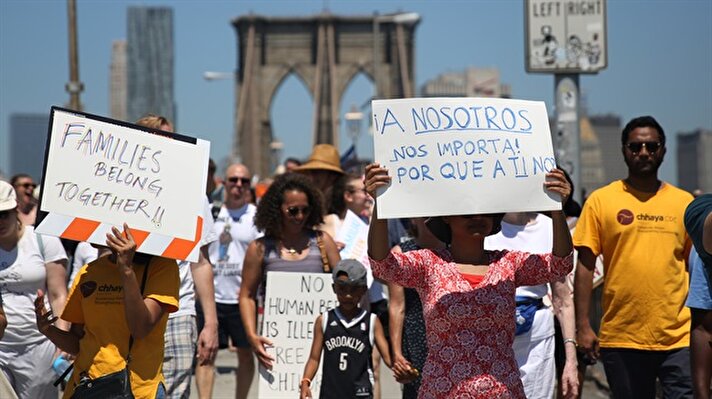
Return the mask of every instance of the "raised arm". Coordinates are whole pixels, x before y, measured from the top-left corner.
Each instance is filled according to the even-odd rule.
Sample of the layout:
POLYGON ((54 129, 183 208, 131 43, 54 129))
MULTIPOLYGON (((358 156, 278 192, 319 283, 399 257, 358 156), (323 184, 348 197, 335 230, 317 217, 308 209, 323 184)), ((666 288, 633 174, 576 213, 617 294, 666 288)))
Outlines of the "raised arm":
MULTIPOLYGON (((553 241, 552 254, 561 257, 565 257, 571 253, 573 249, 572 238, 568 226, 566 222, 566 218, 562 210, 558 210, 551 212, 553 224, 553 241)), ((567 200, 571 194, 571 186, 566 179, 562 170, 558 169, 553 169, 546 175, 547 179, 544 184, 548 191, 560 195, 562 206, 567 200)))
MULTIPOLYGON (((374 205, 371 221, 368 233, 368 255, 373 259, 378 260, 382 260, 386 258, 390 250, 388 238, 388 231, 387 220, 383 219, 378 219, 377 210, 377 205, 374 205)), ((376 163, 366 165, 365 178, 365 186, 366 190, 371 197, 375 199, 377 190, 388 185, 391 179, 387 174, 387 170, 376 163)))
POLYGON ((144 298, 141 292, 139 282, 133 268, 133 261, 136 248, 136 244, 128 226, 124 222, 123 233, 115 227, 111 228, 113 234, 107 234, 107 245, 116 256, 116 263, 123 285, 123 296, 126 320, 131 334, 136 340, 146 337, 154 328, 165 312, 162 305, 153 298, 144 298))
POLYGON ((79 343, 80 339, 83 335, 83 325, 79 324, 73 324, 65 330, 58 328, 54 325, 59 319, 50 308, 49 311, 45 305, 45 294, 41 289, 37 289, 37 297, 34 304, 35 308, 36 321, 38 329, 45 336, 61 350, 72 355, 77 355, 79 351, 79 343))
POLYGON ((265 345, 273 345, 270 340, 257 334, 256 322, 257 318, 257 292, 262 279, 263 269, 262 264, 264 252, 264 248, 259 240, 254 240, 249 244, 243 264, 242 276, 242 280, 238 302, 242 321, 244 326, 247 338, 260 363, 266 368, 271 369, 274 358, 267 353, 265 349, 265 345))

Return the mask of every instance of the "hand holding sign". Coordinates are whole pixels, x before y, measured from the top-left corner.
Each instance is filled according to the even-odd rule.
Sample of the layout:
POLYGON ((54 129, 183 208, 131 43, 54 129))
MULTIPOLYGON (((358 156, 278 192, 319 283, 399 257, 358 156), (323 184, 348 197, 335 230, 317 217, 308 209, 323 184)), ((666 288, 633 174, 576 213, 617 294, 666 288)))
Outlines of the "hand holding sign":
POLYGON ((365 180, 364 182, 367 193, 373 198, 377 198, 377 192, 380 188, 388 186, 391 182, 391 178, 388 174, 388 170, 377 163, 371 163, 365 167, 365 180))
POLYGON ((123 233, 115 227, 112 227, 112 234, 107 234, 106 244, 111 250, 116 257, 116 264, 120 267, 129 268, 131 267, 136 250, 136 244, 133 236, 127 224, 123 223, 123 233))
POLYGON ((544 182, 544 185, 549 191, 560 195, 562 205, 566 203, 571 194, 571 186, 565 176, 563 170, 556 168, 547 173, 546 176, 548 180, 544 182))

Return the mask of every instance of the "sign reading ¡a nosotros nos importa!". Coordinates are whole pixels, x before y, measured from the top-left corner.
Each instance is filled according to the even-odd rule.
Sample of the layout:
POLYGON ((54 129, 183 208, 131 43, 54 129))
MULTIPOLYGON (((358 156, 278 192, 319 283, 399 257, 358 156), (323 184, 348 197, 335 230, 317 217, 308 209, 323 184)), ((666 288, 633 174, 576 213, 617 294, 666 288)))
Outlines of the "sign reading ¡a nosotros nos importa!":
POLYGON ((104 244, 112 226, 121 226, 125 222, 132 228, 139 252, 179 259, 197 260, 209 154, 209 142, 177 134, 167 135, 147 128, 88 114, 52 107, 37 227, 37 232, 77 240, 104 244))
POLYGON ((488 98, 417 98, 419 99, 377 100, 372 102, 375 161, 388 168, 392 181, 378 196, 378 218, 390 218, 519 211, 540 211, 560 209, 559 197, 546 192, 543 187, 546 173, 556 166, 546 108, 544 102, 488 98))

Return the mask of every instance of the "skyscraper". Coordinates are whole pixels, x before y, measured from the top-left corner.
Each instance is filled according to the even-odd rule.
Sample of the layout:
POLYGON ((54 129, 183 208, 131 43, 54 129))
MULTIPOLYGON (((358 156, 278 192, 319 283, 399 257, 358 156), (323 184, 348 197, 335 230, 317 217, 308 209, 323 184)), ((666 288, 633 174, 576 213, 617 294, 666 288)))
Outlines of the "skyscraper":
POLYGON ((706 130, 699 129, 688 133, 678 133, 677 138, 677 158, 678 184, 680 188, 691 192, 695 190, 700 190, 704 193, 712 193, 712 130, 706 130))
POLYGON ((175 123, 174 81, 173 13, 171 8, 165 7, 128 7, 127 70, 128 96, 127 111, 127 118, 131 123, 147 113, 159 114, 166 117, 175 123))
POLYGON ((48 131, 49 114, 12 113, 10 117, 9 155, 10 161, 8 177, 20 173, 24 173, 28 174, 38 181, 41 179, 43 172, 43 165, 46 139, 48 131))
POLYGON ((112 43, 112 48, 110 70, 110 116, 115 119, 127 121, 127 62, 126 58, 127 52, 127 42, 124 40, 117 40, 112 43))

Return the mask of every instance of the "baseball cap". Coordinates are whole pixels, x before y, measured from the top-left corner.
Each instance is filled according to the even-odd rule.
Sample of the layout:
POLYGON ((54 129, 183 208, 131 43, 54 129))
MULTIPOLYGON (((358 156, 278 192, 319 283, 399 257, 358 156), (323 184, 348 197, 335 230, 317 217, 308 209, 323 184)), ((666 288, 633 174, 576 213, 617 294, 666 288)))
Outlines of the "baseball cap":
POLYGON ((0 211, 5 211, 15 209, 17 206, 16 196, 15 189, 8 183, 4 181, 0 181, 0 211))
POLYGON ((337 282, 339 274, 346 274, 348 279, 345 281, 339 279, 339 282, 351 285, 367 286, 366 270, 363 264, 357 260, 353 259, 343 259, 337 264, 333 271, 333 276, 334 282, 337 282))

